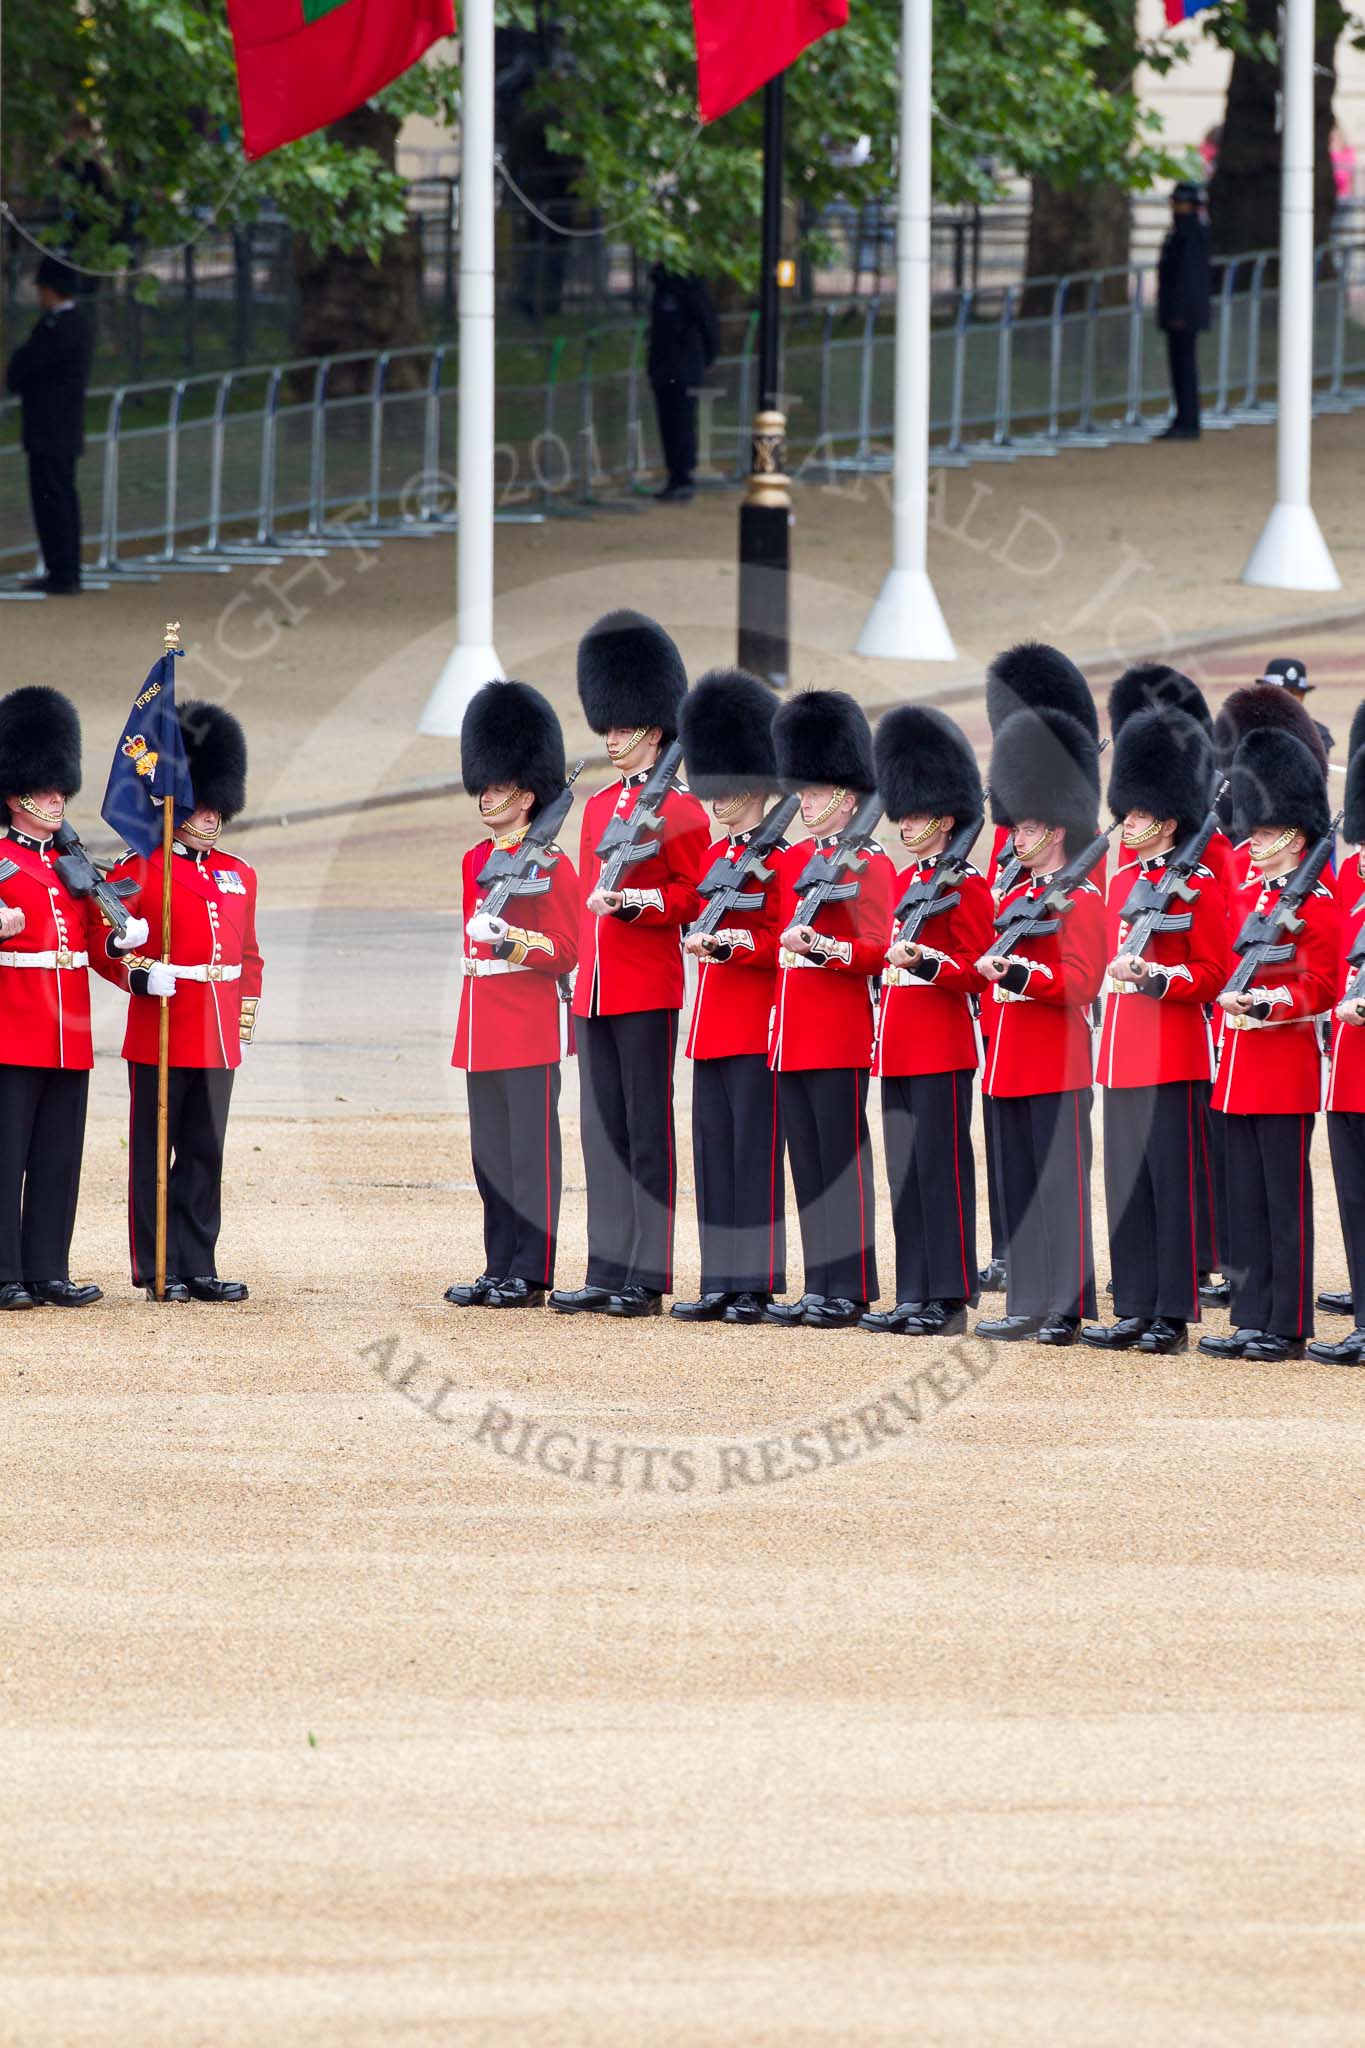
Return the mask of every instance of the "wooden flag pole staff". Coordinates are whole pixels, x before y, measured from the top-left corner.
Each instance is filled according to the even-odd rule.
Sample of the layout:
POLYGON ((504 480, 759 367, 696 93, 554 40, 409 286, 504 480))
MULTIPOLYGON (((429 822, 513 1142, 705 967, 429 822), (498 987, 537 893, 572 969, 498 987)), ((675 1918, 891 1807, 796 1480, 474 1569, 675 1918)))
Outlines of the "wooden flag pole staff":
MULTIPOLYGON (((157 1301, 164 1302, 166 1291, 169 1150, 168 1129, 169 1062, 169 998, 160 996, 158 1062, 156 1215, 155 1222, 155 1292, 157 1301)), ((171 955, 172 863, 173 859, 174 805, 171 795, 163 797, 161 959, 169 965, 171 955)), ((165 650, 168 657, 179 650, 179 624, 168 622, 165 633, 165 650)))

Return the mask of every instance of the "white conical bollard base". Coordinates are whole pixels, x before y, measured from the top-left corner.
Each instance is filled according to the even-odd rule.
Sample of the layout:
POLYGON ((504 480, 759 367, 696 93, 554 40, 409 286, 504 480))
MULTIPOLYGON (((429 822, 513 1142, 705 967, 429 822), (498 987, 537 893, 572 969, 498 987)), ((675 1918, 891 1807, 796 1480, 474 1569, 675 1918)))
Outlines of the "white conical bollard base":
POLYGON ((457 645, 451 654, 423 710, 418 729, 424 735, 458 738, 465 713, 474 695, 486 682, 503 679, 504 672, 493 647, 457 645))
POLYGON ((855 646, 860 656, 908 661, 953 661, 958 657, 929 577, 925 571, 893 568, 888 572, 855 646))
POLYGON ((1278 503, 1274 506, 1240 578, 1245 584, 1293 590, 1338 590, 1342 585, 1314 512, 1308 504, 1278 503))

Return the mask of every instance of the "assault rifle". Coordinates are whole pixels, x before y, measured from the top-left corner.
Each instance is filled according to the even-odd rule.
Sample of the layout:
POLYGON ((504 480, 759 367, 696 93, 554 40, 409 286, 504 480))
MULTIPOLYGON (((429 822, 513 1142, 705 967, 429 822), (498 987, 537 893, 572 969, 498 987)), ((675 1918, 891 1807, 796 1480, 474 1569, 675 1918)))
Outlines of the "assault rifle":
POLYGON ((857 856, 875 845, 875 832, 883 813, 882 801, 875 791, 865 796, 831 849, 811 854, 795 885, 798 902, 794 922, 810 927, 826 904, 855 899, 859 892, 862 880, 853 870, 857 856))
POLYGON ((477 878, 479 888, 489 890, 481 914, 493 918, 502 918, 513 898, 543 894, 553 886, 549 871, 559 857, 552 849, 573 802, 572 785, 584 764, 581 760, 574 765, 561 792, 532 820, 516 848, 492 849, 477 878), (543 872, 531 874, 536 867, 543 872))
POLYGON ((1299 912, 1314 892, 1334 849, 1336 833, 1344 813, 1338 813, 1320 840, 1309 850, 1279 891, 1270 910, 1249 913, 1232 948, 1239 956, 1239 963, 1222 994, 1248 993, 1260 968, 1293 960, 1298 935, 1305 923, 1299 912))
POLYGON ((926 923, 957 905, 961 899, 960 884, 966 873, 971 852, 985 820, 979 813, 960 825, 939 858, 930 878, 913 880, 908 886, 895 910, 896 942, 907 945, 915 944, 926 923))
POLYGON ((1172 910, 1173 901, 1191 905, 1199 893, 1190 883, 1221 823, 1215 807, 1180 848, 1171 855, 1158 879, 1142 873, 1136 881, 1120 914, 1129 929, 1120 949, 1123 954, 1140 957, 1158 932, 1182 932, 1190 929, 1193 919, 1192 909, 1172 910))
MULTIPOLYGON (((1360 1001, 1365 995, 1365 925, 1363 923, 1346 955, 1348 964, 1354 971, 1341 999, 1342 1003, 1360 1001)), ((1352 915, 1357 916, 1365 907, 1365 894, 1353 906, 1352 915)), ((0 880, 4 875, 0 871, 0 880)))
POLYGON ((70 893, 77 898, 92 897, 118 938, 125 937, 130 920, 124 899, 137 894, 137 884, 129 878, 111 884, 98 870, 90 859, 73 826, 65 819, 57 827, 52 840, 55 856, 53 862, 54 869, 70 893))
POLYGON ((662 805, 682 760, 682 745, 676 738, 663 750, 638 793, 634 807, 628 816, 613 815, 595 851, 602 865, 594 887, 603 892, 618 890, 628 868, 658 853, 663 831, 662 805))
POLYGON ((994 925, 999 939, 989 950, 998 958, 1011 951, 1016 941, 1026 937, 1047 935, 1056 932, 1072 906, 1076 892, 1105 855, 1112 832, 1117 829, 1118 820, 1048 878, 1042 896, 1035 898, 1022 897, 997 914, 994 925))
POLYGON ((762 886, 750 890, 749 884, 767 884, 774 872, 765 859, 781 842, 799 807, 799 796, 791 795, 778 802, 762 819, 735 862, 719 856, 697 886, 705 907, 689 929, 691 935, 712 935, 733 912, 759 910, 765 897, 762 886))
MULTIPOLYGON (((18 864, 7 858, 0 858, 0 884, 20 872, 18 864)), ((10 910, 10 906, 0 899, 0 911, 10 910)))

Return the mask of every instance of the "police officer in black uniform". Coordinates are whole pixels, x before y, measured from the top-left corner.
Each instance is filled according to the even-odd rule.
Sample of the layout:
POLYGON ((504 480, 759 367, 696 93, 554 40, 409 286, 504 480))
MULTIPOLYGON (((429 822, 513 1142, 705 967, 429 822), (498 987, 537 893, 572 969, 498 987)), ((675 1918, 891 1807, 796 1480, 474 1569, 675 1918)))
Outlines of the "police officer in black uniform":
POLYGON ((707 286, 701 279, 672 272, 659 262, 650 271, 653 291, 648 343, 648 372, 653 390, 668 480, 656 496, 665 501, 684 502, 693 496, 697 432, 697 393, 707 369, 718 353, 719 335, 717 319, 707 286))
POLYGON ((30 337, 9 357, 7 388, 21 399, 23 444, 28 463, 32 514, 44 564, 44 573, 23 585, 50 595, 76 595, 81 585, 81 519, 75 466, 84 449, 84 412, 92 342, 86 318, 77 302, 78 276, 50 255, 39 264, 36 283, 42 314, 30 337))
POLYGON ((1197 440, 1201 431, 1196 338, 1210 325, 1211 267, 1207 227, 1200 216, 1201 187, 1185 180, 1176 185, 1172 194, 1172 225, 1163 242, 1158 262, 1158 326, 1166 334, 1175 416, 1159 440, 1197 440))

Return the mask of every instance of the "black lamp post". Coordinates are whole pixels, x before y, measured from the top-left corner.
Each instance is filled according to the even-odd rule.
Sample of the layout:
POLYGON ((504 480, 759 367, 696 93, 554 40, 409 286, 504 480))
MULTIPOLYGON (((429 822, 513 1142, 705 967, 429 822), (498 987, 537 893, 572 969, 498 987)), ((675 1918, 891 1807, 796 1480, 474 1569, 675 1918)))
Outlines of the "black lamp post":
POLYGON ((789 480, 785 473, 785 417, 780 408, 779 370, 780 342, 778 267, 780 259, 783 175, 784 73, 778 73, 764 88, 762 252, 758 333, 759 393, 752 431, 751 466, 740 514, 740 546, 738 663, 783 689, 789 680, 789 577, 792 516, 789 480))

